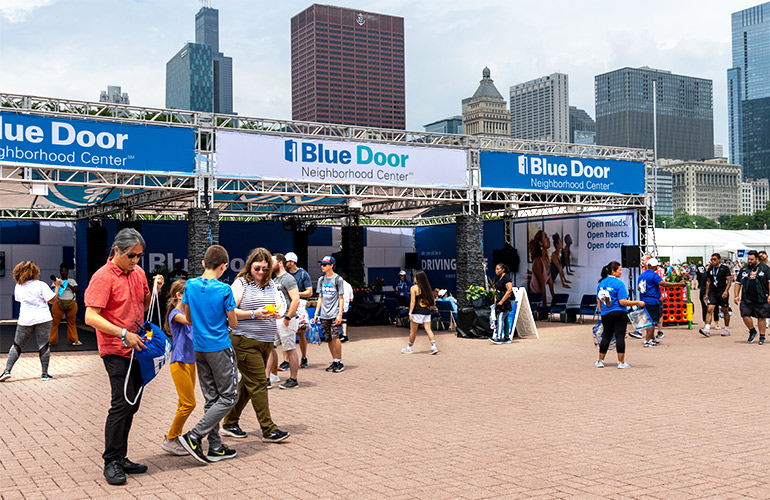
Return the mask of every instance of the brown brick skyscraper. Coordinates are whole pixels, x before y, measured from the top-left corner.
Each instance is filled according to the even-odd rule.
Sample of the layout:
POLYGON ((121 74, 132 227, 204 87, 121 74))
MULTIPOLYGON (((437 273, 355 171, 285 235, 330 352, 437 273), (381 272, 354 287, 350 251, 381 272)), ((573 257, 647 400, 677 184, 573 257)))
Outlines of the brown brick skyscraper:
POLYGON ((404 25, 404 18, 315 4, 291 19, 292 81, 292 118, 296 120, 355 125, 370 127, 405 129, 404 25))

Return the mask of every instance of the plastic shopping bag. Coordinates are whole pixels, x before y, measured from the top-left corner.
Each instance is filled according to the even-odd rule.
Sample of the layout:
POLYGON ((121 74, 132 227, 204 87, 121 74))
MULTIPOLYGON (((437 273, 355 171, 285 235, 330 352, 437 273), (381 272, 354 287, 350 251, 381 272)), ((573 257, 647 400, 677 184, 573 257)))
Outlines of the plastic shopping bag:
POLYGON ((311 322, 306 334, 306 338, 309 343, 319 345, 321 344, 321 327, 320 322, 315 321, 311 322))
MULTIPOLYGON (((593 332, 594 342, 595 348, 600 346, 603 334, 603 325, 600 320, 598 324, 593 327, 593 332)), ((616 342, 614 334, 609 345, 609 350, 616 350, 616 342)))
POLYGON ((628 311, 628 315, 629 319, 635 330, 639 331, 644 330, 654 325, 649 314, 645 308, 640 309, 635 306, 630 310, 628 311))

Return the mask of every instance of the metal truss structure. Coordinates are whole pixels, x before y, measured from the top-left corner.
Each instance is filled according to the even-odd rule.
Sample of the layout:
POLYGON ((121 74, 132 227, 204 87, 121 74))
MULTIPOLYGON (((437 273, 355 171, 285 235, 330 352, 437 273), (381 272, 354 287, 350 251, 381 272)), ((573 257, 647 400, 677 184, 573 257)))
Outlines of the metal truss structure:
POLYGON ((643 196, 488 190, 481 187, 479 158, 481 151, 502 151, 606 159, 642 161, 649 165, 653 155, 647 150, 420 132, 246 117, 0 93, 0 110, 49 117, 190 128, 195 131, 196 173, 187 175, 10 163, 0 161, 0 183, 45 184, 52 187, 77 186, 103 190, 102 194, 86 206, 53 209, 17 208, 0 209, 0 218, 67 219, 110 217, 150 220, 184 219, 189 208, 218 208, 223 220, 283 220, 290 217, 300 220, 311 220, 318 224, 338 224, 344 220, 379 226, 415 226, 454 222, 454 216, 422 217, 422 213, 431 208, 450 205, 457 207, 457 213, 475 214, 487 218, 515 218, 531 216, 619 209, 638 209, 644 227, 653 227, 646 220, 650 201, 643 196), (394 145, 424 145, 428 147, 462 149, 468 152, 468 188, 413 187, 287 181, 280 179, 251 179, 217 176, 214 166, 215 138, 220 130, 315 139, 373 142, 394 145), (109 192, 113 199, 105 201, 109 192))

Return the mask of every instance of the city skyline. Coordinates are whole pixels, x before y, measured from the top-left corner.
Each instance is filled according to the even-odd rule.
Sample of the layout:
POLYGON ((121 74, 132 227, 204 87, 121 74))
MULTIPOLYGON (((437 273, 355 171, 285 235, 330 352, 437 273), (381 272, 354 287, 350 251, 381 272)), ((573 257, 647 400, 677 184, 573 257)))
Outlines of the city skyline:
MULTIPOLYGON (((757 4, 753 2, 680 2, 675 5, 655 0, 637 17, 637 25, 629 25, 627 9, 609 2, 595 2, 592 9, 560 1, 530 6, 525 10, 501 2, 483 1, 468 5, 458 2, 425 1, 417 5, 404 1, 337 1, 334 5, 404 17, 405 35, 407 129, 422 130, 422 125, 461 113, 460 103, 476 80, 480 67, 489 66, 501 88, 557 71, 570 75, 570 103, 595 115, 593 76, 622 67, 650 66, 714 81, 715 143, 727 144, 726 70, 731 66, 730 14, 757 4), (511 34, 507 45, 497 36, 479 36, 473 33, 496 33, 498 29, 511 34), (517 20, 515 31, 509 27, 511 18, 517 20), (654 14, 664 8, 667 16, 654 14)), ((16 70, 0 73, 0 91, 93 101, 94 92, 111 82, 120 82, 136 105, 163 107, 165 61, 186 40, 194 40, 194 30, 189 21, 200 8, 200 2, 189 0, 118 2, 77 0, 67 2, 7 0, 0 7, 0 64, 16 70), (82 27, 76 31, 65 27, 75 23, 82 27)), ((253 9, 247 1, 212 2, 220 12, 220 42, 239 64, 233 76, 235 105, 241 115, 285 119, 291 118, 291 70, 289 24, 291 17, 313 4, 309 2, 276 5, 266 10, 253 9)))

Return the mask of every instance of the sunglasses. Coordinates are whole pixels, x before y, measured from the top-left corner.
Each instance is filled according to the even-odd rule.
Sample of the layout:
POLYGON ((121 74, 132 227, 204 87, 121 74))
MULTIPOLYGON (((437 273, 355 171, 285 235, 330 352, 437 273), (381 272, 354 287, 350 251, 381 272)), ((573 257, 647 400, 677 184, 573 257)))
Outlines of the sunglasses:
POLYGON ((130 259, 138 258, 141 259, 144 255, 144 253, 127 253, 126 256, 130 259))
POLYGON ((321 266, 322 267, 328 266, 332 264, 328 264, 322 263, 321 266))

